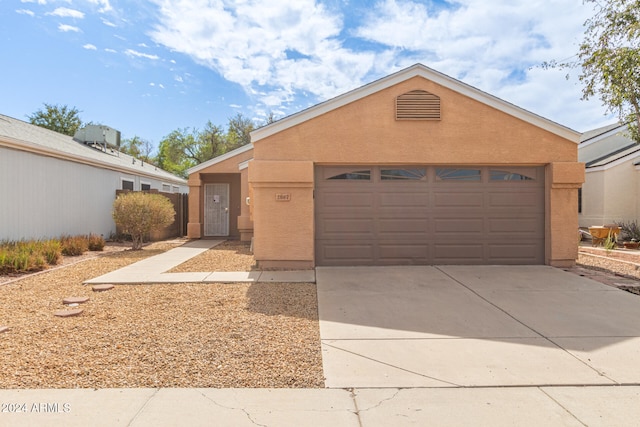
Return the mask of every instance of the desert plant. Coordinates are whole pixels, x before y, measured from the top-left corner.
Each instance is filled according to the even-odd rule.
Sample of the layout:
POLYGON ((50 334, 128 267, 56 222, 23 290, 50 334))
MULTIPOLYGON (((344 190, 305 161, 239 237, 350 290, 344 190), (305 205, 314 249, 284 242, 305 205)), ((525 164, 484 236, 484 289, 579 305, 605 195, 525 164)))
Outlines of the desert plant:
POLYGON ((52 265, 56 265, 59 261, 62 254, 62 246, 60 241, 51 239, 41 243, 41 252, 43 255, 47 264, 52 265))
POLYGON ((61 246, 59 241, 55 240, 48 240, 46 241, 30 241, 8 242, 0 242, 0 273, 21 273, 41 270, 45 268, 47 264, 53 265, 58 263, 61 253, 61 246))
POLYGON ((617 244, 616 239, 616 235, 609 231, 607 238, 604 240, 603 245, 604 248, 607 252, 616 248, 617 244))
POLYGON ((91 234, 87 237, 88 245, 88 249, 91 251, 101 251, 103 250, 105 245, 105 241, 103 237, 99 235, 91 234))
POLYGON ((88 240, 86 236, 62 236, 60 240, 62 245, 62 254, 69 256, 77 256, 81 255, 89 249, 88 244, 88 240))
POLYGON ((151 232, 167 226, 173 223, 175 214, 173 206, 167 197, 157 194, 129 192, 121 194, 117 197, 114 203, 112 215, 115 222, 121 229, 122 233, 130 234, 133 242, 132 249, 137 250, 142 249, 143 237, 151 232))
POLYGON ((640 226, 635 219, 630 221, 620 221, 615 223, 621 228, 621 231, 623 240, 628 241, 635 239, 636 241, 640 241, 640 226))

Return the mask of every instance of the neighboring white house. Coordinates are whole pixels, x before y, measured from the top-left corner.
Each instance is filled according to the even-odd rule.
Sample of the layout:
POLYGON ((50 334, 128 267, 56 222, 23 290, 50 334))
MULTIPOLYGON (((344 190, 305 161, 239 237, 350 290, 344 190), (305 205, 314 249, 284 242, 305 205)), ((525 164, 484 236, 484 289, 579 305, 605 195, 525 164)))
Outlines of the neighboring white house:
POLYGON ((116 230, 111 214, 116 189, 144 190, 156 189, 163 192, 188 193, 186 180, 118 151, 111 146, 78 142, 71 137, 0 114, 0 240, 40 239, 58 237, 62 235, 99 234, 107 238, 116 230))
POLYGON ((639 220, 640 214, 640 198, 638 192, 640 188, 640 146, 626 136, 626 125, 615 124, 584 133, 578 148, 578 159, 586 164, 586 172, 585 181, 582 188, 579 209, 579 226, 584 227, 608 224, 621 221, 639 220))

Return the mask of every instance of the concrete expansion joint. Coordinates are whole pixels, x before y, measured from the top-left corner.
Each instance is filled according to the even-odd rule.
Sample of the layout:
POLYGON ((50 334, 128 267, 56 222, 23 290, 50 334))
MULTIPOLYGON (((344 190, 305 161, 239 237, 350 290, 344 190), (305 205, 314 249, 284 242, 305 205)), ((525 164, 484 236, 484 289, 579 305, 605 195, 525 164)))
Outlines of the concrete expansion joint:
POLYGON ((574 419, 582 425, 586 427, 588 426, 588 425, 584 423, 573 413, 566 407, 556 399, 554 398, 542 388, 541 387, 537 387, 537 389, 541 392, 557 405, 561 408, 574 419))

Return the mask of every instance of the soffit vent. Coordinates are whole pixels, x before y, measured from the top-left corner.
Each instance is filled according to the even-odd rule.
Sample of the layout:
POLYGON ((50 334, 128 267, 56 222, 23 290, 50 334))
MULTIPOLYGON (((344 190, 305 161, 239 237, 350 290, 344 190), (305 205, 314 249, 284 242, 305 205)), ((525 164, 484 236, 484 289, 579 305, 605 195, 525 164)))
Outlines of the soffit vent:
POLYGON ((396 120, 440 120, 441 116, 440 111, 440 99, 438 96, 423 90, 414 90, 396 97, 396 120))

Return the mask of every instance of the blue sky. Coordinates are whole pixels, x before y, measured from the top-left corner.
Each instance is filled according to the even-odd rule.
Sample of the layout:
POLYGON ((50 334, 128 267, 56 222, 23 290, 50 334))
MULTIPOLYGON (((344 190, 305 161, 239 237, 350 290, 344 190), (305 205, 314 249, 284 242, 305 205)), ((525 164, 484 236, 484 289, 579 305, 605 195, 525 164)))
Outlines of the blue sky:
POLYGON ((157 145, 162 138, 177 128, 202 128, 208 120, 220 125, 239 112, 259 122, 271 111, 278 117, 291 114, 418 62, 575 130, 585 131, 614 121, 597 100, 581 101, 581 89, 575 71, 567 81, 565 71, 543 70, 535 66, 549 60, 572 58, 583 35, 583 22, 593 13, 581 0, 463 0, 458 1, 378 0, 234 0, 1 0, 0 5, 0 50, 4 59, 0 72, 0 113, 24 120, 46 103, 78 107, 81 119, 118 128, 126 139, 136 135, 157 145))

